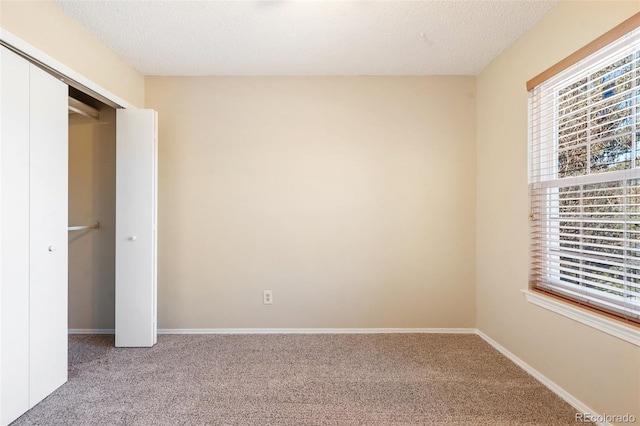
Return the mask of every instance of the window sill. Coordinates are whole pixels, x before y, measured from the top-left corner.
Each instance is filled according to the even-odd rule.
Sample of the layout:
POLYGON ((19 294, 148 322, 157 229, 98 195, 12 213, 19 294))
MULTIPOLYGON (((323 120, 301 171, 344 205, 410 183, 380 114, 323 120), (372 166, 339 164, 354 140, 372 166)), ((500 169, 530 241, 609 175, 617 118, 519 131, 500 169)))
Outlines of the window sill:
POLYGON ((605 317, 592 313, 571 305, 530 290, 521 290, 528 302, 569 318, 616 337, 640 347, 640 329, 635 328, 605 317))

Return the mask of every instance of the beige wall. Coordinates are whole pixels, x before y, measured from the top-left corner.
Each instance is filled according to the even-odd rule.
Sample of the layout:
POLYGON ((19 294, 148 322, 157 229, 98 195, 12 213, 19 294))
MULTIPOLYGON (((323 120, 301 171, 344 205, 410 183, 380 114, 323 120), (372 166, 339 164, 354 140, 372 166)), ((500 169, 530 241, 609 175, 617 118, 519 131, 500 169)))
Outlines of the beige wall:
POLYGON ((126 63, 114 52, 48 0, 0 0, 0 26, 51 56, 60 62, 123 99, 138 107, 144 107, 144 77, 137 71, 126 63))
POLYGON ((597 412, 612 414, 633 413, 640 419, 640 348, 526 302, 520 289, 527 289, 529 236, 527 179, 527 94, 524 82, 640 10, 640 2, 566 2, 562 3, 482 72, 477 79, 477 241, 476 245, 477 317, 478 328, 597 412))
POLYGON ((147 77, 146 82, 146 106, 159 111, 159 328, 302 327, 475 327, 474 269, 475 77, 147 77), (262 290, 274 290, 274 305, 262 305, 262 290))
POLYGON ((101 227, 97 230, 75 231, 69 233, 69 329, 113 329, 115 309, 115 137, 115 110, 108 108, 102 109, 99 123, 75 115, 70 117, 69 136, 69 225, 87 225, 99 221, 101 227))

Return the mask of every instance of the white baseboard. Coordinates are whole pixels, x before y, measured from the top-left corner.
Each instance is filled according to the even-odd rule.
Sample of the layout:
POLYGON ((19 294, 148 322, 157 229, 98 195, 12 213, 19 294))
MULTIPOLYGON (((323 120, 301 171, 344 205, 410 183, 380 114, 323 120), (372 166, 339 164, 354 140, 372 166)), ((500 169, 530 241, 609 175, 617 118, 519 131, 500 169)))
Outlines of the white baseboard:
MULTIPOLYGON (((589 413, 598 416, 596 412, 585 405, 580 401, 555 383, 532 367, 492 339, 480 330, 476 330, 476 334, 517 365, 540 382, 557 395, 576 409, 580 413, 589 413)), ((595 423, 602 426, 610 426, 610 424, 605 422, 606 423, 595 423)))
MULTIPOLYGON (((158 334, 236 334, 390 334, 394 333, 405 334, 415 333, 446 334, 475 334, 477 329, 471 328, 215 328, 209 329, 198 328, 194 329, 159 329, 158 334)), ((69 329, 67 334, 115 334, 115 329, 69 329)))
POLYGON ((115 330, 113 329, 69 329, 68 332, 69 335, 102 335, 115 334, 115 330))
POLYGON ((465 334, 475 334, 477 329, 471 328, 214 328, 212 329, 159 329, 157 334, 383 334, 400 333, 404 334, 415 333, 465 334))

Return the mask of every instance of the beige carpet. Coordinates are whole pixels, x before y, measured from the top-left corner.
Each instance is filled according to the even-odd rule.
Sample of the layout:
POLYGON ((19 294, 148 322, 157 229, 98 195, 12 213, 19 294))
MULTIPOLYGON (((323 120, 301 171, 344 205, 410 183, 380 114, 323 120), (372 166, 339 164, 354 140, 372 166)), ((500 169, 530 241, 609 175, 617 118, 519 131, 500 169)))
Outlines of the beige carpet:
POLYGON ((377 335, 162 335, 152 349, 113 349, 113 336, 70 336, 70 380, 40 404, 17 420, 14 425, 523 425, 574 425, 574 409, 475 335, 403 334, 377 335))

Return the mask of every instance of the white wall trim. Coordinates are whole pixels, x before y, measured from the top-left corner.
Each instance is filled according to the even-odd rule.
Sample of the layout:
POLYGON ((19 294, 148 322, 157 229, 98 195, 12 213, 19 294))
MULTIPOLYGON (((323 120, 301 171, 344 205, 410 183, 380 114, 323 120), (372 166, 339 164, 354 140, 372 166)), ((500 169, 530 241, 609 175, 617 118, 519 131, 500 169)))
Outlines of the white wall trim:
POLYGON ((556 313, 626 341, 640 347, 640 329, 629 326, 622 323, 577 307, 572 305, 530 290, 521 290, 528 302, 556 313))
POLYGON ((125 108, 135 108, 135 106, 87 78, 46 53, 5 29, 0 26, 0 40, 3 42, 64 76, 70 80, 76 82, 103 97, 125 108))
POLYGON ((69 329, 68 332, 69 335, 102 335, 115 334, 115 330, 113 329, 69 329))
MULTIPOLYGON (((509 351, 487 335, 481 331, 477 329, 476 334, 517 365, 565 401, 571 405, 579 412, 592 414, 597 417, 596 412, 585 405, 580 401, 562 388, 515 355, 509 351)), ((596 423, 603 426, 609 426, 609 423, 596 423)))
POLYGON ((475 334, 477 329, 471 328, 221 328, 199 329, 159 329, 157 334, 385 334, 400 333, 404 334, 417 333, 461 334, 475 334))

